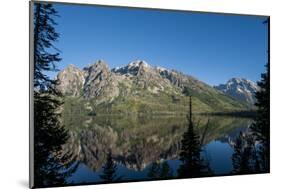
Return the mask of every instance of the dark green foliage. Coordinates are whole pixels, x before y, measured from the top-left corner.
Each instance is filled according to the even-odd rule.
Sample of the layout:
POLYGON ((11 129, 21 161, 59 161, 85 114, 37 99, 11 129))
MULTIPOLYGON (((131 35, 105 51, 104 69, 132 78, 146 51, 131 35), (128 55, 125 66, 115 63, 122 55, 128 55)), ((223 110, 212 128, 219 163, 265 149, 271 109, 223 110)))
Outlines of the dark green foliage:
POLYGON ((256 97, 257 101, 255 105, 257 106, 257 118, 255 119, 255 123, 253 124, 251 128, 255 135, 257 140, 264 143, 268 143, 269 135, 269 121, 270 119, 269 114, 270 108, 269 106, 270 102, 269 85, 268 66, 270 65, 266 64, 267 72, 262 74, 261 77, 262 78, 260 82, 258 82, 258 86, 260 87, 260 90, 256 92, 256 97))
POLYGON ((159 178, 160 166, 158 163, 154 162, 153 162, 148 172, 148 177, 153 179, 158 178, 159 178))
POLYGON ((180 159, 182 163, 179 168, 178 171, 178 176, 182 178, 198 177, 203 176, 207 176, 211 174, 210 167, 209 169, 208 165, 201 156, 201 152, 202 148, 200 142, 200 138, 197 134, 194 128, 192 117, 192 106, 191 95, 190 98, 190 113, 188 117, 189 122, 188 125, 188 129, 183 135, 182 141, 181 142, 181 146, 180 159))
POLYGON ((183 138, 181 142, 182 147, 181 148, 180 159, 182 163, 179 168, 178 171, 178 176, 181 178, 199 177, 203 176, 207 176, 211 175, 212 171, 210 169, 208 165, 208 162, 204 160, 201 154, 201 146, 199 141, 199 137, 194 130, 189 128, 188 131, 183 134, 183 138))
POLYGON ((72 154, 67 152, 62 152, 62 147, 68 139, 68 132, 61 125, 59 120, 61 115, 58 111, 62 104, 59 93, 55 89, 54 85, 56 82, 48 77, 44 72, 49 71, 55 71, 55 63, 60 60, 59 53, 49 53, 53 47, 54 50, 55 48, 52 43, 57 40, 59 36, 54 27, 55 23, 52 17, 56 15, 56 11, 51 4, 39 3, 34 3, 35 8, 34 19, 34 183, 35 187, 53 186, 66 183, 66 178, 76 170, 78 163, 74 163, 74 158, 72 154))
MULTIPOLYGON (((256 92, 256 97, 257 101, 255 105, 256 105, 257 109, 257 116, 255 120, 255 121, 251 127, 251 130, 255 138, 255 139, 259 144, 258 150, 257 151, 260 163, 261 171, 266 172, 270 171, 269 170, 270 160, 269 161, 270 151, 270 72, 269 68, 270 64, 270 50, 269 52, 270 45, 268 40, 268 61, 266 65, 266 72, 262 74, 261 75, 261 80, 256 84, 259 86, 260 90, 256 92)), ((268 17, 267 21, 262 22, 267 25, 267 32, 269 32, 270 23, 270 19, 268 17)))
POLYGON ((191 96, 192 92, 191 91, 188 87, 185 86, 183 89, 182 93, 186 96, 191 96))
POLYGON ((232 157, 233 163, 233 173, 238 174, 244 174, 255 173, 268 172, 269 170, 269 119, 270 121, 269 112, 269 87, 268 64, 267 66, 267 72, 262 75, 262 80, 258 84, 260 90, 256 93, 257 103, 256 101, 257 110, 257 114, 255 119, 253 123, 250 127, 249 133, 240 133, 236 140, 234 144, 234 153, 232 157))
POLYGON ((60 125, 59 119, 60 115, 55 111, 58 107, 61 102, 47 92, 43 94, 35 94, 34 99, 34 142, 34 179, 36 187, 49 186, 60 184, 65 184, 65 179, 75 171, 78 165, 77 163, 74 163, 73 157, 71 153, 62 153, 62 146, 68 139, 68 134, 66 130, 60 125))
POLYGON ((165 179, 172 178, 173 176, 173 171, 170 167, 168 163, 166 161, 162 163, 159 163, 153 162, 150 168, 149 169, 148 174, 147 176, 152 179, 165 179))
POLYGON ((100 176, 100 178, 104 180, 104 182, 112 182, 118 180, 116 173, 117 167, 113 160, 111 151, 110 150, 107 154, 107 157, 105 165, 103 167, 103 172, 100 176))
POLYGON ((269 151, 270 127, 270 106, 269 108, 270 102, 270 92, 269 85, 270 87, 269 76, 269 64, 266 65, 267 71, 261 75, 262 78, 260 82, 258 82, 258 87, 259 85, 260 89, 256 94, 256 97, 257 101, 255 105, 257 106, 257 116, 254 123, 252 124, 251 129, 256 141, 260 144, 258 151, 258 155, 260 159, 262 171, 269 171, 269 151))
POLYGON ((256 155, 256 149, 254 141, 252 136, 244 133, 240 132, 234 144, 234 153, 232 157, 233 165, 233 169, 232 173, 237 174, 243 174, 258 173, 260 170, 259 162, 256 155))
POLYGON ((51 4, 41 3, 34 3, 35 7, 34 18, 34 88, 37 90, 49 90, 54 92, 54 88, 53 85, 56 84, 56 81, 49 78, 44 72, 49 71, 56 71, 56 67, 55 63, 61 60, 58 52, 50 53, 57 50, 52 43, 57 41, 60 35, 56 32, 54 27, 56 23, 53 18, 53 17, 57 16, 57 12, 51 4))
MULTIPOLYGON (((233 156, 233 161, 234 171, 237 173, 248 173, 265 172, 269 172, 270 162, 270 128, 270 91, 269 68, 269 64, 270 60, 269 55, 269 49, 268 50, 268 62, 266 65, 266 72, 261 75, 261 81, 258 82, 259 89, 256 93, 256 98, 257 100, 255 104, 257 108, 257 114, 255 119, 253 123, 250 128, 250 135, 244 134, 245 135, 240 134, 235 143, 234 148, 235 152, 233 156)), ((269 31, 269 23, 270 21, 269 18, 263 23, 268 25, 268 33, 269 31)), ((268 43, 268 48, 270 47, 268 43)))
POLYGON ((163 179, 170 178, 174 175, 171 173, 173 173, 172 169, 170 167, 167 162, 163 162, 162 165, 160 174, 160 178, 165 178, 163 179))
POLYGON ((178 171, 180 177, 183 176, 189 177, 196 176, 200 176, 201 162, 201 157, 200 155, 201 149, 199 141, 199 136, 194 132, 193 127, 194 126, 188 126, 188 131, 183 134, 183 138, 181 142, 182 148, 181 146, 180 160, 182 161, 182 165, 178 171))

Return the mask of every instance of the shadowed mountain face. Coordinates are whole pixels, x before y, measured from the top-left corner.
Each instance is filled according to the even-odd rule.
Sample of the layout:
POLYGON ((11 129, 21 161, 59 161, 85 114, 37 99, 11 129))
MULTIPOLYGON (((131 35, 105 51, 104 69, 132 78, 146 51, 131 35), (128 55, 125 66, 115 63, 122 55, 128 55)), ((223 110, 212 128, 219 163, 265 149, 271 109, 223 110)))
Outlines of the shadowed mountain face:
POLYGON ((257 92, 258 88, 258 86, 253 82, 249 80, 241 78, 232 78, 225 84, 221 84, 218 86, 213 87, 232 97, 235 99, 248 104, 252 105, 256 102, 255 93, 257 92))
POLYGON ((199 80, 191 76, 186 75, 180 72, 159 67, 153 67, 146 62, 141 60, 134 61, 123 67, 117 68, 110 70, 107 64, 104 61, 100 60, 93 64, 81 70, 71 65, 58 74, 59 85, 57 87, 66 97, 70 97, 74 99, 79 99, 83 101, 86 109, 90 109, 97 113, 129 114, 134 113, 171 114, 186 113, 186 107, 188 100, 186 95, 193 95, 194 112, 221 112, 246 110, 247 106, 222 93, 218 90, 199 80))

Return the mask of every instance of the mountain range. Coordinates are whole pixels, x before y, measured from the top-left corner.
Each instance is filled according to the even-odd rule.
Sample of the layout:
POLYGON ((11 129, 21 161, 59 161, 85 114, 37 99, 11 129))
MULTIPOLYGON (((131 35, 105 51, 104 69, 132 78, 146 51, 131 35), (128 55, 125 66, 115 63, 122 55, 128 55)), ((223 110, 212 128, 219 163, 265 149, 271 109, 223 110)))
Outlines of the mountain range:
POLYGON ((258 89, 253 83, 248 80, 242 79, 232 79, 224 85, 213 87, 199 80, 192 76, 184 74, 178 71, 149 65, 146 61, 140 60, 136 60, 131 62, 126 66, 110 69, 104 60, 98 60, 97 62, 81 69, 78 68, 73 65, 69 65, 57 75, 58 82, 57 89, 62 92, 65 96, 68 108, 69 113, 85 111, 89 111, 101 114, 130 114, 134 113, 143 114, 186 114, 189 100, 188 96, 192 95, 193 112, 200 113, 233 112, 248 110, 252 105, 254 101, 253 93, 258 89), (243 92, 247 97, 242 96, 243 92))

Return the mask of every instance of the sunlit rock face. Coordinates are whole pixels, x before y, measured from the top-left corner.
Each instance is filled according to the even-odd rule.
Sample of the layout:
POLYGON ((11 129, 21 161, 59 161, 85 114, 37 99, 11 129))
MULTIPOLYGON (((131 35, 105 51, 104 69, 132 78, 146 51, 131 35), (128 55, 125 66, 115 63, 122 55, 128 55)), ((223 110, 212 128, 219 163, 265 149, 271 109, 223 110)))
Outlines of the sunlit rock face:
POLYGON ((114 76, 109 69, 107 64, 104 61, 100 60, 95 63, 86 67, 82 70, 79 69, 72 65, 70 65, 65 69, 60 72, 57 77, 58 81, 57 89, 61 92, 66 96, 79 97, 81 96, 87 99, 95 98, 98 104, 104 101, 109 100, 114 97, 118 96, 118 88, 116 85, 116 80, 114 76))
POLYGON ((232 97, 237 100, 253 105, 256 101, 255 94, 258 90, 258 86, 253 82, 247 79, 241 78, 233 78, 229 80, 228 80, 226 84, 222 84, 218 86, 215 86, 215 88, 232 97))
POLYGON ((199 112, 203 113, 208 112, 235 111, 244 110, 248 108, 246 105, 225 94, 205 83, 191 76, 182 73, 178 71, 157 66, 153 66, 142 60, 135 60, 122 67, 110 69, 106 62, 102 60, 99 60, 94 63, 80 70, 72 65, 69 66, 58 74, 58 79, 59 83, 57 87, 66 97, 77 97, 83 99, 88 102, 87 107, 99 113, 105 114, 106 113, 118 114, 145 113, 168 114, 187 111, 186 107, 188 100, 188 96, 193 96, 194 107, 194 112, 199 112))
POLYGON ((85 79, 83 72, 78 68, 71 64, 67 67, 67 68, 60 72, 57 77, 58 82, 57 89, 63 93, 63 94, 71 96, 78 96, 82 95, 81 90, 82 89, 84 85, 85 79))
POLYGON ((118 81, 117 80, 114 74, 110 71, 108 66, 104 61, 100 60, 94 64, 84 68, 83 70, 85 74, 85 83, 83 89, 83 97, 87 99, 92 99, 90 98, 96 99, 96 102, 99 103, 106 101, 108 102, 112 100, 112 98, 117 97, 119 94, 119 90, 117 86, 118 81))

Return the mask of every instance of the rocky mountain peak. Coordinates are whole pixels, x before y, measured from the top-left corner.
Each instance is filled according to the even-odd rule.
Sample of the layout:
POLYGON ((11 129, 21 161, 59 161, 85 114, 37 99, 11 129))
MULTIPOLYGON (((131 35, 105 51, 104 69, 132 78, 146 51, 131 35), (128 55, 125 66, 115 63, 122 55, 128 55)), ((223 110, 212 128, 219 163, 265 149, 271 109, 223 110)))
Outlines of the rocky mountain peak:
POLYGON ((236 84, 240 85, 238 84, 242 85, 246 84, 250 85, 254 87, 256 87, 256 85, 253 81, 243 78, 232 78, 228 80, 227 83, 229 85, 236 84))
MULTIPOLYGON (((59 83, 57 87, 64 95, 68 96, 81 97, 96 107, 104 103, 108 105, 106 111, 102 106, 100 111, 111 112, 121 112, 126 111, 131 108, 131 111, 135 111, 140 112, 149 110, 154 111, 171 111, 166 107, 175 107, 177 111, 179 106, 185 102, 185 96, 184 91, 193 95, 202 105, 202 111, 208 111, 226 109, 239 109, 244 107, 245 105, 230 98, 207 84, 191 76, 187 75, 175 70, 152 66, 143 60, 136 60, 131 62, 125 66, 111 70, 104 60, 98 60, 93 64, 89 65, 82 70, 78 69, 74 65, 70 65, 58 74, 59 83), (211 104, 209 98, 213 99, 211 104), (113 105, 109 103, 114 102, 113 105), (168 106, 163 104, 170 104, 168 106), (228 106, 224 107, 226 103, 228 106)), ((233 79, 231 83, 236 83, 236 86, 246 86, 252 83, 237 79, 233 79)), ((232 88, 226 85, 222 90, 225 88, 232 88)), ((231 81, 227 84, 230 85, 231 81)), ((251 90, 247 88, 247 91, 251 90)))
POLYGON ((254 93, 258 90, 258 86, 252 81, 244 78, 231 78, 231 79, 227 81, 226 85, 226 89, 236 89, 241 92, 245 91, 247 92, 254 93))
POLYGON ((84 71, 85 78, 84 89, 83 94, 84 92, 84 97, 89 98, 99 95, 102 90, 108 83, 108 81, 111 75, 111 73, 107 64, 102 60, 98 60, 93 64, 83 69, 84 71))
POLYGON ((57 77, 59 84, 56 86, 58 90, 62 92, 64 94, 72 96, 79 96, 81 91, 81 87, 83 87, 85 80, 83 72, 78 68, 72 64, 69 64, 65 69, 60 72, 59 73, 57 77))
POLYGON ((119 67, 112 69, 113 72, 121 74, 130 74, 135 76, 140 74, 140 72, 143 73, 144 71, 153 70, 153 67, 146 62, 147 61, 141 60, 136 60, 131 62, 127 65, 122 67, 119 67))
POLYGON ((162 72, 167 71, 167 72, 171 70, 168 69, 160 66, 157 66, 154 68, 160 72, 162 72))
POLYGON ((236 99, 253 105, 254 104, 256 100, 255 97, 255 93, 258 89, 258 87, 253 81, 243 78, 231 78, 225 83, 227 84, 221 84, 217 86, 215 86, 215 88, 232 97, 236 99))
POLYGON ((129 68, 142 67, 151 67, 146 61, 142 60, 137 60, 130 62, 128 65, 129 68))
POLYGON ((65 68, 70 70, 74 69, 78 69, 74 64, 70 64, 65 68))
POLYGON ((97 70, 109 70, 109 68, 107 64, 104 60, 97 60, 95 63, 91 64, 86 67, 83 68, 84 71, 89 71, 89 72, 97 70))

